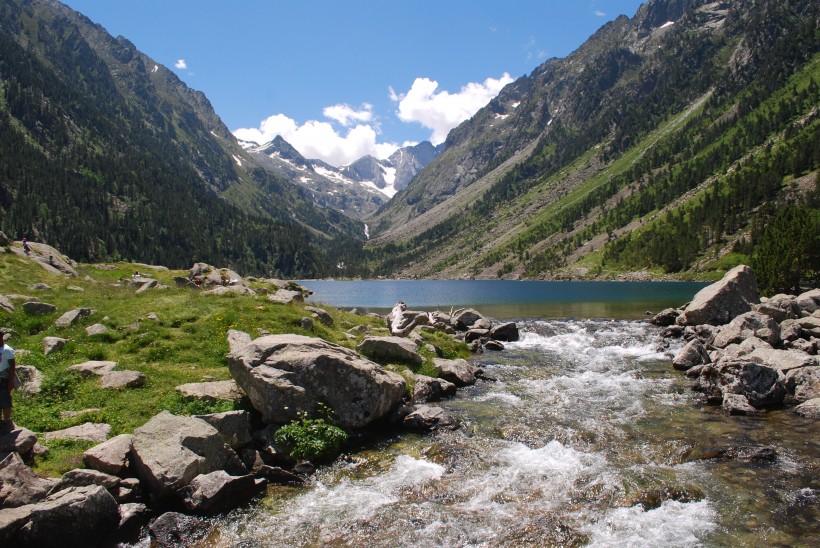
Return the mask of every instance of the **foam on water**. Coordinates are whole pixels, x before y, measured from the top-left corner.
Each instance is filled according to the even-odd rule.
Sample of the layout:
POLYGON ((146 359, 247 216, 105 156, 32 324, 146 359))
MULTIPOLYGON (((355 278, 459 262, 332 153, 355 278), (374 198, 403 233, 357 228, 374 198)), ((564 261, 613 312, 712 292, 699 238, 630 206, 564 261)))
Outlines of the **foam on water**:
POLYGON ((603 455, 579 452, 554 440, 542 447, 532 449, 521 443, 512 443, 498 452, 498 462, 483 473, 464 479, 459 493, 467 499, 460 505, 461 509, 489 511, 500 505, 507 505, 512 502, 533 501, 533 496, 542 509, 553 507, 567 500, 577 481, 597 481, 590 478, 605 467, 606 461, 603 455))
POLYGON ((634 547, 688 547, 701 545, 703 537, 718 526, 715 524, 716 514, 707 500, 695 502, 683 503, 668 499, 658 508, 646 511, 639 505, 627 508, 619 508, 608 511, 605 515, 591 524, 586 531, 590 538, 589 546, 598 548, 627 546, 634 547))

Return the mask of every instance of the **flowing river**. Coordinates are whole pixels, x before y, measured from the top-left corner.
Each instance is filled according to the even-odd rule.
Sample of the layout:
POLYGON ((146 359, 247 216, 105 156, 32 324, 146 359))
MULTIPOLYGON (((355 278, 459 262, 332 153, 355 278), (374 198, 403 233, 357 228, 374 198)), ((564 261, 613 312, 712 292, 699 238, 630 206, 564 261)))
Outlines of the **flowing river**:
POLYGON ((789 409, 772 411, 761 417, 732 417, 699 401, 683 375, 671 368, 671 356, 678 347, 664 347, 658 328, 637 320, 572 320, 518 320, 523 338, 499 353, 484 353, 475 359, 496 382, 482 381, 440 404, 464 424, 460 430, 427 435, 399 434, 375 443, 320 470, 305 487, 271 487, 261 503, 222 518, 204 546, 387 546, 392 547, 511 546, 820 546, 820 445, 815 422, 795 416, 789 409), (774 461, 715 458, 717 448, 745 448, 763 445, 776 449, 774 461))

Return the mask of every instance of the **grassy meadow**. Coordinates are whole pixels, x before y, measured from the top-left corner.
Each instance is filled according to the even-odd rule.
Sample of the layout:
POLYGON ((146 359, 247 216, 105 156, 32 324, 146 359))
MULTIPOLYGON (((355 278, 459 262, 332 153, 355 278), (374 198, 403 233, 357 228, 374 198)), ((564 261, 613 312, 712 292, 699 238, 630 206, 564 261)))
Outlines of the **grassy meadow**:
MULTIPOLYGON (((367 330, 374 335, 388 335, 384 321, 327 307, 335 322, 331 328, 314 319, 312 332, 301 328, 298 320, 309 315, 303 304, 285 305, 272 302, 264 295, 204 295, 202 290, 176 287, 173 277, 187 275, 187 271, 156 269, 130 263, 77 266, 78 278, 52 274, 33 260, 6 252, 0 254, 0 295, 11 296, 16 309, 10 313, 0 310, 0 324, 7 332, 7 343, 17 352, 17 364, 35 366, 44 376, 41 393, 28 396, 15 390, 13 419, 19 425, 38 433, 61 429, 87 422, 103 422, 112 425, 111 436, 131 432, 163 409, 176 414, 198 414, 250 407, 247 402, 207 402, 182 397, 174 388, 180 384, 231 379, 225 358, 229 350, 226 335, 229 329, 243 330, 251 335, 289 333, 318 337, 353 349, 367 330), (96 376, 87 378, 67 370, 69 366, 91 360, 117 361, 116 370, 132 370, 144 373, 147 381, 141 388, 102 389, 96 376), (95 311, 69 328, 59 329, 53 324, 64 312, 83 306, 95 311), (139 293, 127 283, 135 270, 169 287, 139 293), (34 317, 24 312, 22 295, 57 306, 55 313, 34 317), (42 341, 47 336, 65 337, 69 342, 60 350, 44 356, 42 341), (99 322, 109 329, 102 335, 88 336, 85 328, 99 322), (345 332, 357 326, 367 326, 352 337, 345 332), (36 283, 46 283, 51 289, 30 289, 36 283), (89 411, 75 416, 67 416, 64 411, 89 411)), ((47 454, 34 459, 33 468, 43 474, 58 475, 81 465, 81 454, 94 443, 70 441, 49 441, 47 454)), ((467 356, 467 347, 438 334, 423 335, 450 357, 467 356)), ((433 354, 422 349, 426 362, 415 371, 430 374, 433 354)), ((404 366, 387 364, 388 368, 399 369, 404 366)), ((265 283, 252 282, 256 289, 265 283)))

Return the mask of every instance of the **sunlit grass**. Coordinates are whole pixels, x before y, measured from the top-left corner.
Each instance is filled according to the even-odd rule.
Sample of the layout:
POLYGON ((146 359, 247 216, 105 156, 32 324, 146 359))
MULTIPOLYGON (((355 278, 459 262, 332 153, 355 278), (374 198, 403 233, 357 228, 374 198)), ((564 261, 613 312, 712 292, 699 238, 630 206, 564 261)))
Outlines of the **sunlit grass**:
MULTIPOLYGON (((375 334, 387 334, 383 320, 328 308, 335 320, 330 328, 315 320, 312 332, 299 327, 300 318, 311 315, 302 305, 282 305, 271 302, 264 295, 252 296, 237 295, 209 296, 198 290, 177 287, 172 278, 187 275, 187 271, 147 270, 124 262, 106 270, 89 264, 78 267, 79 277, 56 276, 30 261, 5 252, 0 255, 0 295, 23 295, 58 306, 55 313, 44 316, 29 316, 21 308, 26 299, 14 299, 14 313, 0 312, 0 325, 12 334, 7 342, 18 352, 17 364, 35 366, 44 376, 42 393, 32 396, 14 393, 14 422, 35 432, 53 431, 88 422, 102 422, 112 425, 111 436, 131 432, 164 409, 176 414, 201 414, 247 407, 247 402, 206 402, 184 399, 175 389, 179 384, 231 379, 225 358, 229 350, 225 334, 233 328, 257 337, 262 333, 293 333, 319 337, 352 349, 361 341, 363 330, 353 337, 345 332, 362 324, 375 334), (109 390, 100 389, 98 377, 85 378, 68 370, 69 366, 91 360, 116 361, 118 370, 135 370, 147 376, 144 387, 109 390), (169 287, 138 294, 128 283, 135 269, 169 287), (89 307, 95 312, 67 329, 57 329, 53 322, 65 312, 78 307, 89 307), (49 335, 69 339, 63 350, 44 356, 42 340, 49 335), (88 336, 85 328, 99 322, 109 330, 102 335, 88 336), (73 417, 60 416, 62 411, 82 411, 90 409, 100 410, 73 417), (29 290, 34 283, 47 283, 52 289, 29 290)), ((48 442, 55 449, 34 461, 35 471, 56 475, 78 465, 78 457, 89 444, 48 442)), ((445 336, 433 342, 453 355, 464 352, 445 336)), ((429 370, 433 355, 426 355, 425 368, 429 370)))

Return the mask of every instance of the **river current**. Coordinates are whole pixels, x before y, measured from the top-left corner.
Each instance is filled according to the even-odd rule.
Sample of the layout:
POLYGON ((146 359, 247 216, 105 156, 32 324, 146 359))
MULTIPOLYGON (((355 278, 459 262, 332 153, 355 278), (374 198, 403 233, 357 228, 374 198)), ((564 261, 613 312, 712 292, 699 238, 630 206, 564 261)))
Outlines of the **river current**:
POLYGON ((400 435, 379 441, 322 469, 304 487, 269 487, 267 496, 259 503, 222 518, 203 546, 387 546, 392 547, 517 546, 820 546, 820 448, 815 423, 783 409, 758 417, 733 417, 700 402, 681 373, 671 369, 671 357, 678 348, 665 346, 657 328, 643 321, 586 320, 519 320, 522 339, 500 352, 482 354, 475 359, 496 382, 482 381, 439 404, 464 424, 459 430, 426 435, 400 435), (770 446, 778 452, 774 462, 714 458, 716 448, 770 446))

